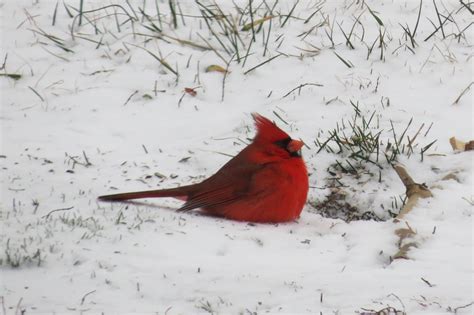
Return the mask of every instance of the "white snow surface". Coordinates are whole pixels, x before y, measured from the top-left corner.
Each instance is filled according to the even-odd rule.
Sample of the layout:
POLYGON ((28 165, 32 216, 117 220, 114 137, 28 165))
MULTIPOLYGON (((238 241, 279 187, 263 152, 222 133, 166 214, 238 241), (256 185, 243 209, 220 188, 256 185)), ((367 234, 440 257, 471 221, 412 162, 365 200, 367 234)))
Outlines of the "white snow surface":
MULTIPOLYGON (((388 307, 411 314, 473 314, 473 154, 453 152, 448 140, 453 136, 465 141, 473 139, 472 86, 472 14, 458 1, 424 1, 413 47, 400 24, 414 31, 420 1, 300 1, 285 21, 295 1, 278 1, 271 21, 263 22, 245 62, 230 61, 222 101, 223 73, 204 71, 212 63, 225 67, 223 59, 232 60, 200 17, 197 1, 174 1, 185 17, 177 16, 178 28, 174 28, 168 1, 157 1, 162 20, 163 39, 139 34, 153 34, 139 7, 159 26, 154 1, 84 1, 84 11, 110 7, 85 14, 81 27, 67 12, 77 15, 78 1, 0 0, 2 73, 20 74, 22 78, 0 77, 1 91, 0 314, 89 314, 352 314, 378 311, 388 307), (426 183, 435 196, 421 201, 402 221, 351 221, 323 217, 308 203, 297 221, 284 224, 250 224, 202 215, 199 211, 176 213, 181 201, 170 199, 150 199, 132 203, 108 203, 96 201, 100 194, 171 187, 197 182, 211 175, 254 136, 252 111, 267 116, 294 137, 305 140, 304 156, 310 175, 309 202, 318 204, 329 194, 327 168, 341 156, 318 150, 315 138, 323 142, 337 125, 355 114, 351 102, 359 102, 359 111, 368 116, 375 111, 385 140, 391 136, 391 121, 399 134, 414 119, 406 134, 412 138, 423 123, 413 155, 399 158, 416 181, 426 183), (416 233, 408 259, 390 259, 398 250, 396 230, 409 225, 416 233), (216 52, 178 43, 174 38, 215 47, 216 52), (451 14, 443 28, 424 41, 439 25, 436 8, 443 18, 451 14), (143 48, 161 58, 179 74, 178 78, 143 48), (381 33, 385 32, 382 52, 377 41, 369 57, 368 50, 381 33), (355 24, 351 39, 354 49, 347 46, 341 27, 347 35, 355 24), (437 139, 421 161, 420 149, 437 139), (244 72, 278 54, 282 55, 250 72, 244 72), (139 17, 132 26, 122 10, 139 17), (308 82, 323 86, 307 85, 283 98, 289 91, 308 82), (183 94, 184 88, 196 88, 197 95, 183 94), (264 39, 271 30, 265 57, 264 39), (348 68, 335 53, 354 66, 348 68), (448 174, 456 174, 452 180, 441 180, 448 174), (321 10, 304 23, 319 6, 321 10), (381 27, 370 11, 384 23, 381 27), (98 35, 90 23, 97 23, 98 35), (334 48, 329 38, 332 28, 334 48)), ((384 167, 382 179, 348 180, 351 203, 388 219, 387 206, 406 189, 392 168, 384 167)), ((250 22, 248 12, 240 22, 235 5, 246 11, 249 1, 215 1, 240 27, 250 22)), ((245 57, 253 32, 237 30, 241 38, 240 59, 245 57)), ((275 1, 251 1, 258 20, 275 1)), ((225 39, 215 20, 211 26, 225 39)), ((214 2, 201 2, 210 7, 214 2)))

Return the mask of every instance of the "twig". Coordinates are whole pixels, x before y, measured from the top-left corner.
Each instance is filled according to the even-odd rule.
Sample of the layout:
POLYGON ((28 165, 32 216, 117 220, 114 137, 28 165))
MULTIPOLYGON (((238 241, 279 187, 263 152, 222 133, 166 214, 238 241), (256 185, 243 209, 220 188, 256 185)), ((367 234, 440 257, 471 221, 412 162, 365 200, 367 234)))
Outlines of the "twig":
POLYGON ((281 53, 277 55, 272 57, 261 63, 244 72, 244 75, 246 75, 254 70, 275 59, 278 57, 280 57, 282 54, 281 53))
POLYGON ((9 73, 0 73, 0 76, 5 77, 7 77, 15 80, 19 80, 22 76, 21 74, 9 73))
POLYGON ((281 121, 287 125, 289 125, 287 121, 286 121, 275 111, 272 112, 281 120, 281 121))
POLYGON ((424 0, 420 0, 420 3, 419 10, 416 23, 412 34, 411 34, 413 38, 414 38, 418 27, 421 14, 422 7, 423 1, 424 0))
POLYGON ((407 135, 409 141, 407 147, 408 145, 408 147, 413 153, 413 148, 412 146, 415 140, 424 126, 424 122, 420 127, 416 133, 411 140, 407 135))
POLYGON ((474 200, 471 196, 471 200, 467 199, 466 197, 462 197, 462 199, 469 203, 471 206, 474 206, 474 200))
POLYGON ((5 305, 5 300, 4 296, 1 296, 1 298, 0 296, 1 300, 3 315, 7 315, 5 305))
POLYGON ((443 26, 444 22, 441 22, 440 14, 438 10, 437 5, 435 0, 433 0, 433 2, 437 16, 440 26, 443 37, 444 40, 446 38, 443 26))
POLYGON ((324 85, 317 83, 303 83, 305 84, 300 84, 300 85, 291 90, 283 96, 281 97, 284 98, 288 96, 293 92, 296 90, 300 90, 297 92, 300 93, 301 88, 305 87, 306 86, 316 86, 321 87, 324 85))
POLYGON ((44 98, 33 88, 30 86, 27 87, 38 96, 42 102, 44 102, 44 98))
POLYGON ((79 21, 78 23, 80 27, 82 23, 83 12, 84 14, 83 7, 83 2, 85 1, 81 0, 80 0, 79 13, 79 21))
MULTIPOLYGON (((67 158, 73 162, 73 164, 72 168, 74 169, 76 164, 81 165, 85 167, 88 167, 92 165, 89 161, 88 162, 87 156, 84 155, 84 156, 86 160, 86 162, 81 162, 77 160, 77 156, 71 156, 66 152, 65 154, 67 158)), ((84 150, 83 153, 84 154, 84 150)))
POLYGON ((348 59, 347 61, 340 56, 340 55, 335 52, 333 52, 338 58, 339 59, 349 68, 352 68, 353 66, 353 65, 348 59))
POLYGON ((403 312, 405 313, 405 306, 401 299, 395 294, 393 293, 392 293, 387 296, 392 296, 396 298, 400 303, 403 308, 403 312))
POLYGON ((74 208, 74 206, 70 206, 72 207, 64 208, 56 209, 51 211, 47 214, 42 217, 43 218, 47 218, 45 219, 49 218, 50 215, 55 212, 61 211, 65 211, 70 210, 74 208))
POLYGON ((175 6, 175 4, 173 0, 169 0, 169 5, 172 17, 173 25, 176 30, 178 28, 177 21, 175 6))
POLYGON ((444 21, 439 25, 441 26, 436 27, 434 31, 427 37, 423 40, 426 42, 427 41, 434 35, 438 32, 441 27, 442 29, 442 27, 446 21, 448 21, 451 17, 452 13, 453 12, 449 13, 449 15, 445 17, 444 21))
POLYGON ((187 45, 191 47, 197 48, 203 50, 214 50, 216 49, 209 45, 206 46, 202 45, 186 40, 164 34, 160 34, 161 37, 157 36, 157 38, 161 38, 162 37, 173 40, 183 45, 187 45))
POLYGON ((229 72, 229 66, 232 61, 235 55, 234 53, 234 56, 232 56, 226 64, 226 68, 224 72, 222 83, 222 88, 221 99, 222 103, 224 101, 225 89, 225 83, 227 76, 229 72))
POLYGON ((163 66, 178 77, 179 76, 178 72, 171 67, 164 59, 159 57, 155 54, 149 50, 145 48, 138 45, 130 44, 128 44, 141 49, 147 52, 154 58, 163 66))
POLYGON ((471 82, 461 93, 457 98, 452 104, 453 105, 458 104, 458 103, 462 97, 471 87, 474 83, 474 82, 471 82))
MULTIPOLYGON (((107 9, 113 7, 119 8, 128 16, 130 21, 135 21, 135 18, 130 15, 127 10, 124 9, 121 5, 115 4, 110 4, 112 5, 107 5, 99 8, 86 11, 81 11, 83 10, 77 11, 80 13, 74 17, 72 24, 70 28, 70 31, 72 39, 74 39, 74 27, 76 20, 79 17, 81 20, 83 16, 86 17, 85 14, 107 9)), ((65 6, 67 9, 66 5, 65 6)))
POLYGON ((459 309, 466 308, 470 306, 474 305, 474 301, 465 305, 454 308, 454 313, 456 314, 459 309))
MULTIPOLYGON (((249 0, 249 12, 251 21, 250 25, 252 32, 252 41, 254 42, 256 41, 255 36, 254 19, 252 5, 252 1, 254 0, 249 0)), ((245 29, 245 26, 244 27, 245 29)))
POLYGON ((0 70, 6 70, 6 64, 8 57, 8 53, 6 53, 5 56, 4 60, 2 64, 2 66, 0 66, 0 70))
POLYGON ((126 101, 123 105, 123 106, 127 105, 127 104, 134 95, 138 93, 138 90, 135 91, 128 97, 126 101))
POLYGON ((82 152, 86 163, 85 166, 87 167, 92 165, 92 162, 91 164, 84 150, 82 152))
MULTIPOLYGON (((460 1, 460 2, 470 13, 474 15, 474 10, 473 10, 466 4, 461 0, 460 1)), ((472 303, 471 304, 472 306, 472 303)))
POLYGON ((21 303, 23 299, 23 297, 21 297, 18 302, 16 307, 15 314, 15 315, 18 314, 22 314, 25 312, 23 311, 20 310, 21 305, 21 303), (19 313, 19 309, 20 311, 19 313))
POLYGON ((426 137, 434 123, 432 122, 429 127, 425 134, 424 133, 424 137, 426 137))
POLYGON ((87 296, 96 292, 96 290, 93 290, 89 292, 84 295, 81 300, 81 305, 83 305, 87 296))
MULTIPOLYGON (((219 58, 225 62, 227 62, 223 56, 208 42, 205 38, 198 33, 196 34, 207 44, 208 48, 214 52, 219 58)), ((216 38, 218 38, 217 35, 216 38)))
POLYGON ((292 14, 299 2, 299 0, 297 0, 288 14, 286 18, 281 25, 281 28, 283 28, 285 24, 286 24, 290 17, 292 17, 292 14))
POLYGON ((430 282, 422 277, 421 276, 421 280, 426 283, 429 287, 434 287, 435 285, 430 283, 430 282))
POLYGON ((25 189, 20 189, 8 188, 8 190, 16 192, 23 191, 25 191, 25 189))

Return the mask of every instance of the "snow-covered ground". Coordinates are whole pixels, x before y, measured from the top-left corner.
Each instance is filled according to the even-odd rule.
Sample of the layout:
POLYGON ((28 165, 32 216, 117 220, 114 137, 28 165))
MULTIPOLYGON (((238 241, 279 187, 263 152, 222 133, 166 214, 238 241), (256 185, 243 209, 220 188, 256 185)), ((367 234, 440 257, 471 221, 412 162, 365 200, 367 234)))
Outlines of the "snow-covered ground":
POLYGON ((81 25, 78 13, 80 1, 1 0, 1 96, 0 305, 1 314, 132 313, 167 314, 351 314, 391 309, 410 314, 473 314, 473 154, 453 152, 448 140, 452 136, 464 140, 473 139, 472 92, 472 3, 455 1, 422 1, 401 1, 199 1, 84 1, 81 25), (308 203, 298 221, 279 225, 238 223, 197 213, 177 213, 180 202, 172 199, 148 200, 132 203, 101 203, 95 198, 104 193, 171 187, 199 181, 213 173, 248 143, 254 132, 250 112, 258 112, 275 121, 283 130, 305 141, 304 155, 311 178, 308 203), (347 154, 318 151, 333 129, 350 136, 352 117, 368 119, 375 113, 369 129, 380 133, 383 144, 400 136, 409 124, 403 143, 413 140, 413 153, 397 156, 415 180, 430 187, 434 197, 423 199, 401 222, 393 222, 388 211, 397 212, 406 189, 384 157, 380 159, 381 170, 367 162, 356 177, 336 170, 335 161, 345 162, 347 154), (334 187, 334 176, 343 184, 347 204, 383 220, 355 220, 350 222, 321 215, 320 208, 334 187), (408 259, 393 259, 400 246, 395 230, 409 227, 416 232, 408 241, 418 244, 408 252, 408 259), (205 70, 210 65, 228 66, 228 73, 205 70), (435 140, 434 144, 421 156, 420 151, 435 140), (184 92, 185 88, 195 89, 196 95, 184 92))

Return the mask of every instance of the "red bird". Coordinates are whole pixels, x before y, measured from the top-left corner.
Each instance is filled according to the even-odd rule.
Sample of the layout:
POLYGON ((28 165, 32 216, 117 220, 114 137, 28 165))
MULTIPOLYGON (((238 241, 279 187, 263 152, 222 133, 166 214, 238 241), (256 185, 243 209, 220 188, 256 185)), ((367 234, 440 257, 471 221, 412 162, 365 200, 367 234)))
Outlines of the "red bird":
POLYGON ((298 218, 306 201, 309 186, 306 166, 301 155, 302 141, 294 140, 268 119, 258 114, 253 114, 257 130, 257 134, 251 143, 212 176, 200 183, 175 188, 147 191, 123 193, 110 195, 100 196, 100 200, 118 201, 132 199, 162 197, 173 197, 187 201, 178 211, 187 211, 198 208, 210 214, 240 221, 273 223, 290 221, 298 218))

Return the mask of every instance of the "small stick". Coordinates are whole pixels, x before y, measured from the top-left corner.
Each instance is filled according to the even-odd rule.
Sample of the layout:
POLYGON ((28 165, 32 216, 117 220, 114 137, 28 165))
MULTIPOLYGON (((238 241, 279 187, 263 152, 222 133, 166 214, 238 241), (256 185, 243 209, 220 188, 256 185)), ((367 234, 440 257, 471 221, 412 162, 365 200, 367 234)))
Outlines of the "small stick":
POLYGON ((223 56, 208 42, 205 38, 198 33, 196 34, 206 43, 210 50, 212 50, 219 58, 225 62, 227 62, 223 56))
POLYGON ((288 122, 287 122, 275 111, 273 111, 273 112, 281 121, 287 125, 289 125, 288 122))
POLYGON ((432 284, 427 280, 422 277, 421 276, 421 280, 426 283, 429 287, 433 287, 436 286, 432 284))
POLYGON ((392 293, 387 296, 392 296, 396 298, 402 306, 403 308, 404 313, 405 311, 405 306, 401 299, 395 294, 393 293, 392 293))
POLYGON ((33 88, 30 86, 27 87, 32 91, 39 97, 42 102, 44 102, 44 98, 33 88))
POLYGON ((429 127, 425 134, 423 135, 426 137, 434 123, 432 122, 429 127))
POLYGON ((419 129, 413 137, 412 139, 408 138, 409 141, 408 146, 411 150, 413 153, 413 149, 412 145, 415 140, 420 132, 424 126, 424 122, 420 127, 419 129))
POLYGON ((183 93, 178 102, 178 107, 180 107, 180 105, 183 99, 186 94, 187 93, 183 93))
POLYGON ((6 64, 8 56, 8 53, 6 53, 5 56, 2 66, 0 66, 0 70, 2 70, 6 69, 6 64))
POLYGON ((84 150, 82 151, 86 164, 85 166, 88 167, 86 166, 90 166, 93 164, 91 163, 90 162, 84 150))
POLYGON ((452 104, 453 105, 458 104, 458 103, 462 97, 471 87, 474 83, 474 82, 471 82, 461 93, 457 98, 452 104))
POLYGON ((96 292, 96 290, 93 290, 89 292, 84 295, 81 300, 81 305, 83 305, 87 296, 96 292))
POLYGON ((15 314, 19 314, 17 313, 23 314, 24 312, 25 311, 21 311, 19 312, 21 305, 21 303, 23 299, 23 297, 21 297, 18 302, 16 307, 15 314))
POLYGON ((224 101, 225 89, 225 84, 227 76, 229 72, 229 68, 230 64, 232 61, 235 55, 235 53, 229 60, 226 64, 226 68, 224 72, 222 83, 222 90, 221 99, 222 103, 224 101))
POLYGON ((437 7, 436 2, 437 1, 433 0, 433 2, 435 9, 437 15, 441 30, 443 37, 444 40, 446 38, 443 26, 444 22, 441 22, 440 14, 437 7))
POLYGON ((454 313, 456 314, 459 309, 466 308, 470 306, 474 305, 474 302, 470 302, 472 303, 469 303, 465 305, 454 308, 454 313))
MULTIPOLYGON (((466 4, 461 0, 460 1, 460 3, 472 14, 474 14, 474 10, 473 10, 466 4)), ((470 306, 472 304, 471 302, 470 306)))
POLYGON ((80 27, 82 23, 83 12, 84 14, 83 7, 83 2, 85 1, 81 0, 80 0, 79 15, 79 21, 78 23, 80 27))
POLYGON ((131 94, 123 105, 123 106, 127 105, 127 104, 134 95, 138 93, 138 90, 135 91, 131 94))
MULTIPOLYGON (((444 21, 440 24, 441 25, 437 27, 436 26, 435 31, 432 32, 429 36, 424 39, 425 43, 427 41, 434 35, 438 32, 441 27, 442 29, 443 24, 450 19, 453 12, 449 13, 449 15, 445 17, 444 21)), ((438 16, 439 18, 439 15, 438 16)))
POLYGON ((70 206, 72 207, 64 208, 56 209, 51 211, 47 214, 42 217, 43 218, 47 218, 45 219, 49 218, 50 215, 55 212, 61 211, 65 211, 70 210, 74 208, 74 206, 70 206))
POLYGON ((267 63, 268 63, 274 59, 276 59, 276 58, 281 56, 282 55, 281 53, 279 54, 274 56, 259 64, 244 72, 244 75, 246 75, 251 72, 267 63))
POLYGON ((5 303, 5 299, 2 295, 0 298, 1 298, 2 310, 4 315, 8 314, 6 312, 5 304, 4 301, 5 303))
POLYGON ((286 97, 296 90, 302 90, 300 89, 306 86, 316 86, 321 87, 324 85, 317 83, 303 83, 305 84, 301 84, 290 91, 283 96, 282 98, 284 98, 286 97))

